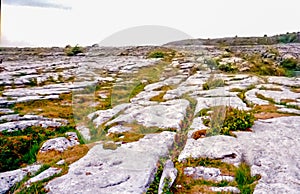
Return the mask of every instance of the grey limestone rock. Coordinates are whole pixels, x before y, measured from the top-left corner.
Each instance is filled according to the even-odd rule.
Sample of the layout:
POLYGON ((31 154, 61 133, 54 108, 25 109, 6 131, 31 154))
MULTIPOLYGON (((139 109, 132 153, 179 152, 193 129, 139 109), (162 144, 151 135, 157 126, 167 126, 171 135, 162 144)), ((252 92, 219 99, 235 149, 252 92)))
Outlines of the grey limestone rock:
POLYGON ((168 179, 168 187, 170 188, 174 182, 177 176, 178 171, 177 170, 174 166, 174 164, 171 160, 167 160, 164 167, 163 172, 161 176, 158 191, 158 193, 161 194, 163 193, 163 187, 164 189, 166 179, 168 179))
POLYGON ((89 151, 87 155, 69 166, 69 172, 66 174, 49 182, 46 187, 50 193, 60 193, 64 194, 73 193, 97 193, 101 194, 114 193, 142 193, 146 191, 151 181, 153 180, 156 169, 156 165, 160 157, 165 157, 173 146, 175 133, 171 132, 163 132, 159 134, 152 134, 148 135, 136 142, 125 144, 115 150, 104 150, 101 145, 96 145, 89 151))

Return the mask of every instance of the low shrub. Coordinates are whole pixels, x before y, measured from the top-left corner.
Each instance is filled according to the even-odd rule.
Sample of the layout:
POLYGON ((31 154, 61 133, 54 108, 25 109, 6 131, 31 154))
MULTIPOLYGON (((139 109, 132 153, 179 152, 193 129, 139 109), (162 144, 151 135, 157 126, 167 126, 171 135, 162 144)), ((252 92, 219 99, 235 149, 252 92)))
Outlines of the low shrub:
POLYGON ((67 56, 74 56, 80 53, 83 53, 84 52, 83 48, 77 45, 73 47, 72 47, 69 45, 66 46, 64 51, 67 56))
POLYGON ((151 58, 164 58, 165 57, 165 53, 161 51, 154 51, 150 53, 149 53, 148 57, 151 58))
POLYGON ((223 129, 226 128, 231 131, 235 131, 239 130, 243 131, 249 129, 254 123, 255 118, 253 113, 249 111, 242 110, 230 107, 227 107, 226 110, 226 114, 225 119, 223 125, 223 129))
POLYGON ((218 61, 217 60, 208 58, 209 59, 205 59, 204 62, 204 64, 206 64, 208 68, 212 69, 216 69, 218 66, 218 61))
POLYGON ((147 58, 159 58, 164 60, 162 61, 171 62, 173 58, 174 56, 175 58, 176 52, 176 51, 171 49, 165 48, 159 48, 155 49, 151 51, 147 54, 147 58))
POLYGON ((250 168, 247 164, 243 162, 239 166, 235 171, 235 181, 237 182, 239 190, 244 194, 249 194, 253 193, 258 179, 259 181, 260 177, 259 175, 251 176, 251 172, 250 168))
POLYGON ((157 170, 155 174, 153 182, 151 183, 146 193, 147 194, 153 194, 158 193, 158 191, 161 175, 162 177, 163 169, 163 165, 162 163, 158 163, 157 168, 157 170))
POLYGON ((228 135, 232 135, 230 131, 246 131, 250 129, 254 123, 255 119, 253 112, 249 111, 246 111, 235 108, 229 107, 219 106, 212 108, 213 112, 210 116, 210 120, 203 120, 204 124, 210 128, 207 131, 207 135, 209 136, 221 134, 228 135))
POLYGON ((281 66, 286 69, 289 70, 300 70, 300 67, 298 67, 298 62, 297 60, 292 58, 289 58, 284 60, 280 63, 280 67, 281 66))
POLYGON ((281 43, 293 43, 298 41, 297 33, 285 33, 287 34, 280 35, 278 38, 278 42, 281 43))
POLYGON ((231 64, 229 63, 225 64, 220 64, 218 65, 218 69, 224 72, 228 72, 233 73, 237 71, 238 69, 231 64))
POLYGON ((223 79, 215 79, 212 75, 202 86, 203 90, 207 90, 214 89, 218 87, 223 87, 224 85, 225 84, 223 79))

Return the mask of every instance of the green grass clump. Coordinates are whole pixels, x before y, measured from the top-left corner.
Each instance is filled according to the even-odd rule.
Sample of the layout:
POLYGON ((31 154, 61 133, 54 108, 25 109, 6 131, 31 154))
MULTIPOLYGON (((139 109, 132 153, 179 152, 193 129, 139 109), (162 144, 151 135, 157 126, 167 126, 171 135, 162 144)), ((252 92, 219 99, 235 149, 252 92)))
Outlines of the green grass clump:
POLYGON ((235 131, 239 130, 243 131, 249 129, 254 123, 255 118, 253 113, 249 111, 242 110, 230 107, 227 107, 226 111, 226 115, 225 120, 223 124, 223 128, 227 129, 231 131, 235 131))
POLYGON ((254 123, 255 118, 253 112, 249 111, 246 111, 231 107, 218 106, 212 108, 212 112, 209 119, 202 120, 204 124, 210 128, 207 131, 207 135, 210 136, 221 134, 226 135, 232 135, 230 131, 246 131, 250 129, 254 123))
MULTIPOLYGON (((40 127, 30 127, 21 131, 10 132, 4 131, 0 133, 0 172, 6 172, 4 171, 14 170, 26 165, 36 162, 37 156, 38 151, 42 143, 47 140, 59 136, 64 136, 66 131, 77 131, 72 127, 49 128, 45 129, 40 127)), ((83 141, 80 135, 81 134, 77 134, 79 138, 81 143, 83 143, 83 141)))
POLYGON ((74 56, 80 53, 83 53, 84 52, 83 48, 77 45, 73 47, 72 47, 69 45, 66 46, 64 51, 67 56, 74 56))
POLYGON ((214 89, 218 87, 222 87, 226 84, 225 83, 223 79, 215 79, 212 75, 202 86, 203 90, 207 90, 214 89))
POLYGON ((230 63, 226 63, 228 64, 220 64, 218 65, 218 69, 224 72, 226 72, 233 73, 237 71, 237 67, 236 67, 232 64, 230 63))
POLYGON ((147 58, 159 58, 165 60, 163 61, 171 62, 172 60, 172 58, 174 58, 176 54, 176 51, 171 49, 165 48, 159 48, 155 49, 151 51, 147 54, 147 58))
POLYGON ((164 58, 165 57, 165 53, 161 51, 154 51, 150 53, 149 53, 148 57, 151 58, 164 58))
POLYGON ((300 70, 300 68, 298 64, 298 61, 297 60, 292 58, 289 58, 284 60, 279 64, 284 68, 285 68, 289 70, 300 70))
POLYGON ((160 162, 157 167, 157 170, 155 174, 153 182, 151 183, 146 193, 147 194, 157 194, 158 192, 159 185, 161 176, 163 172, 163 166, 160 162))
POLYGON ((294 43, 298 41, 299 41, 297 35, 297 33, 293 32, 295 33, 289 33, 283 34, 278 36, 278 42, 281 43, 294 43))
POLYGON ((249 166, 245 163, 241 163, 237 169, 235 171, 235 181, 237 182, 239 190, 241 191, 241 194, 251 194, 253 193, 258 179, 259 181, 260 177, 259 175, 251 176, 251 171, 249 166))

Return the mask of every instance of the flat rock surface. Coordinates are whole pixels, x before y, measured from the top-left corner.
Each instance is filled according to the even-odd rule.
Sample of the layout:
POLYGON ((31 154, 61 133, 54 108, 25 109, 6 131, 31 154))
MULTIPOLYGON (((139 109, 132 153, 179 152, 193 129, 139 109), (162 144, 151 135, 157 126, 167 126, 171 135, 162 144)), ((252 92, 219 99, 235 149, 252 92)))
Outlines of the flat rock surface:
POLYGON ((220 135, 216 136, 214 136, 203 138, 197 139, 199 140, 195 140, 192 138, 188 138, 188 139, 184 148, 178 158, 179 161, 183 161, 188 158, 190 157, 195 158, 204 158, 219 159, 223 159, 232 163, 239 163, 241 159, 242 153, 242 149, 239 143, 236 138, 228 136, 220 135))
POLYGON ((299 173, 300 167, 300 156, 299 152, 300 142, 300 117, 282 117, 267 120, 259 121, 253 126, 254 133, 237 133, 238 138, 237 139, 243 148, 243 152, 247 162, 251 165, 252 174, 259 174, 263 177, 259 181, 254 193, 298 193, 300 189, 300 177, 299 173))
POLYGON ((44 180, 45 179, 60 173, 62 170, 58 168, 51 167, 46 170, 42 172, 36 176, 32 178, 29 179, 26 183, 26 184, 30 185, 30 184, 35 182, 44 180))
POLYGON ((285 117, 256 121, 254 126, 252 127, 253 133, 249 132, 236 132, 237 138, 222 135, 203 138, 196 140, 190 138, 188 139, 184 149, 179 156, 180 161, 190 157, 195 158, 203 158, 222 159, 226 161, 237 164, 243 160, 250 164, 252 175, 259 174, 263 177, 259 181, 254 193, 298 193, 299 189, 300 177, 298 172, 300 169, 300 156, 299 152, 300 142, 300 117, 296 116, 294 117, 285 117))
POLYGON ((109 193, 144 193, 153 179, 156 169, 156 164, 159 158, 167 155, 174 142, 174 137, 175 133, 171 132, 163 132, 159 134, 146 135, 144 138, 137 142, 125 144, 115 150, 104 150, 101 144, 93 147, 86 156, 69 166, 69 172, 66 174, 49 182, 47 186, 51 193, 100 193, 106 194, 109 193))
POLYGON ((40 169, 42 165, 33 165, 24 168, 6 172, 2 173, 0 173, 0 193, 3 194, 7 192, 10 188, 18 182, 20 182, 28 173, 32 175, 38 171, 40 169))

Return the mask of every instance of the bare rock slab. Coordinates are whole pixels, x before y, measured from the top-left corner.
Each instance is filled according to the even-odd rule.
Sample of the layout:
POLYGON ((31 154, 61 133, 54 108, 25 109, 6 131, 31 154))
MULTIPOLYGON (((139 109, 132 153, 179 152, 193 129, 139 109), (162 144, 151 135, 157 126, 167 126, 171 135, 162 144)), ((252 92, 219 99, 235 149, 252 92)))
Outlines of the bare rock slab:
POLYGON ((184 148, 178 158, 179 161, 183 161, 188 158, 192 157, 193 158, 204 158, 219 159, 223 159, 224 161, 236 164, 240 163, 242 155, 242 150, 236 138, 229 136, 221 135, 217 135, 219 136, 214 136, 203 138, 201 138, 197 140, 195 140, 191 138, 188 139, 184 148))
POLYGON ((69 148, 70 147, 80 144, 76 133, 74 132, 68 132, 65 134, 69 137, 68 138, 64 137, 59 137, 52 139, 46 141, 41 147, 39 152, 43 153, 51 150, 55 150, 61 152, 62 152, 69 148))
POLYGON ((253 175, 260 174, 261 178, 256 187, 254 193, 258 194, 265 193, 299 193, 300 189, 300 154, 299 150, 300 146, 300 117, 295 116, 291 117, 283 117, 257 121, 253 127, 252 126, 253 133, 240 132, 236 133, 238 140, 243 148, 245 159, 251 166, 251 172, 253 175))
POLYGON ((168 160, 165 164, 162 175, 160 181, 158 190, 158 194, 162 194, 163 193, 163 189, 165 185, 165 180, 167 179, 169 180, 168 187, 170 188, 174 182, 177 176, 178 170, 174 167, 174 163, 170 160, 168 160))
POLYGON ((230 176, 222 175, 220 169, 216 168, 211 168, 200 166, 196 167, 186 167, 184 170, 184 174, 192 177, 195 179, 199 179, 201 178, 205 180, 214 181, 218 182, 225 181, 231 182, 234 181, 234 177, 230 176))
POLYGON ((36 176, 30 179, 25 183, 29 185, 30 185, 30 184, 35 182, 44 180, 45 179, 60 173, 62 170, 62 169, 51 167, 49 168, 36 176))
POLYGON ((25 176, 29 174, 33 174, 37 172, 41 167, 41 165, 33 165, 24 168, 6 172, 2 173, 0 173, 0 194, 4 194, 5 193, 13 186, 17 183, 21 181, 25 176))
POLYGON ((240 190, 238 188, 230 186, 226 186, 228 187, 210 187, 211 190, 215 192, 228 192, 236 194, 234 193, 240 193, 240 190))
POLYGON ((165 157, 173 146, 175 133, 166 131, 159 134, 150 134, 136 142, 125 144, 115 150, 107 150, 103 149, 102 145, 96 145, 89 151, 87 155, 69 166, 69 172, 66 174, 49 182, 46 188, 48 188, 50 193, 59 193, 63 194, 74 193, 97 193, 101 194, 114 193, 120 193, 124 194, 129 193, 144 193, 147 189, 152 181, 156 170, 156 165, 160 157, 165 157))

